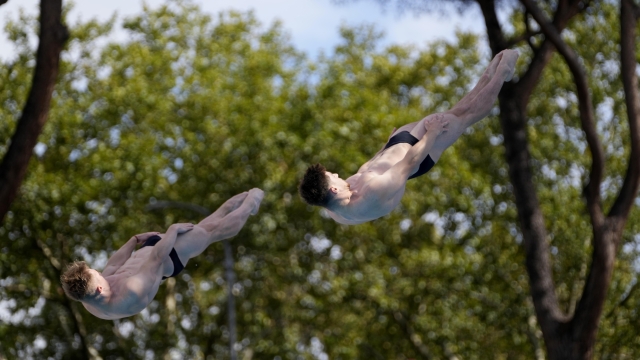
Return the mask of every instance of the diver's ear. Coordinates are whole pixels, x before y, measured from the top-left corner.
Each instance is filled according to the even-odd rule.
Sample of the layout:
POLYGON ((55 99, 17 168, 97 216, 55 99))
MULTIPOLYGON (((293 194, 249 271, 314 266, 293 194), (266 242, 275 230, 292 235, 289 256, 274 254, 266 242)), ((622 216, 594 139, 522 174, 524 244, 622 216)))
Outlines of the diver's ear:
POLYGON ((339 193, 338 192, 338 191, 337 187, 330 187, 330 191, 335 194, 339 193))
POLYGON ((97 286, 96 290, 98 294, 101 294, 103 290, 103 287, 101 286, 97 286))

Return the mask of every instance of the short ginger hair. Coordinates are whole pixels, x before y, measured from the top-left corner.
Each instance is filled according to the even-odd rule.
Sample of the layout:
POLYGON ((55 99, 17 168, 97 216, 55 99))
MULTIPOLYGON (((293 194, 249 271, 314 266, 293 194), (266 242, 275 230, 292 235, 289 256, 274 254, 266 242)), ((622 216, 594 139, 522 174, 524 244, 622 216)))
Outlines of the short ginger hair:
POLYGON ((326 207, 331 199, 331 193, 329 189, 329 184, 326 173, 326 168, 320 164, 316 164, 308 167, 300 183, 298 188, 300 195, 308 204, 313 205, 326 207))
POLYGON ((67 296, 72 299, 78 301, 82 301, 86 296, 91 294, 90 288, 91 276, 88 270, 91 268, 83 261, 75 261, 68 265, 65 271, 60 278, 62 285, 62 287, 67 296))

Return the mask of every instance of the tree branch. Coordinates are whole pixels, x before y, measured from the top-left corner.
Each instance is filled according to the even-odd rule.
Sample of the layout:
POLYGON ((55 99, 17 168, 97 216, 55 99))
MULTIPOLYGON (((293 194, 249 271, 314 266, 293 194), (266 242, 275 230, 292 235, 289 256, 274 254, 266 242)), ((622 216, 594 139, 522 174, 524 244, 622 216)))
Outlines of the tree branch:
POLYGON ((31 88, 20 119, 17 125, 9 147, 0 166, 0 224, 8 211, 11 203, 15 200, 21 183, 25 176, 34 147, 47 119, 52 95, 59 69, 60 54, 69 35, 67 28, 61 23, 62 9, 62 0, 41 0, 39 43, 36 56, 36 64, 31 88))
POLYGON ((624 306, 631 297, 631 295, 635 292, 638 287, 639 283, 637 279, 636 281, 628 291, 627 293, 621 301, 614 307, 613 307, 605 317, 609 318, 614 314, 617 309, 624 306))
POLYGON ((531 49, 535 51, 535 49, 533 45, 529 39, 533 36, 535 36, 541 34, 541 32, 539 31, 531 31, 527 30, 526 32, 518 36, 506 40, 506 48, 510 48, 516 45, 522 41, 526 40, 529 45, 531 49))
MULTIPOLYGON (((526 255, 526 265, 531 287, 531 294, 539 323, 544 334, 553 334, 563 316, 559 308, 550 264, 547 234, 530 167, 525 112, 528 99, 550 57, 550 53, 553 48, 546 40, 536 53, 525 74, 516 84, 505 83, 499 95, 501 125, 503 130, 506 161, 509 165, 509 176, 514 189, 515 201, 517 206, 520 225, 524 240, 523 244, 526 255)), ((480 3, 487 27, 487 32, 494 55, 503 49, 493 44, 504 44, 502 32, 495 27, 499 25, 493 0, 476 0, 480 3)), ((552 336, 545 335, 545 341, 552 336)))
POLYGON ((421 354, 424 358, 428 359, 432 359, 433 357, 428 348, 422 341, 411 325, 406 318, 399 310, 393 313, 394 318, 401 327, 409 339, 411 343, 417 352, 421 354))
POLYGON ((630 4, 633 10, 634 15, 636 19, 636 20, 640 19, 640 6, 639 6, 634 3, 632 3, 630 4))
MULTIPOLYGON (((527 11, 524 11, 522 15, 523 16, 523 20, 525 27, 525 34, 522 36, 526 36, 525 40, 531 49, 534 53, 534 56, 537 51, 531 40, 531 37, 535 35, 540 34, 540 32, 538 31, 534 33, 530 28, 529 21, 528 22, 529 14, 527 11)), ((509 48, 513 45, 509 44, 509 48)))
POLYGON ((594 245, 591 269, 573 321, 575 331, 581 345, 585 347, 585 352, 592 351, 596 336, 599 320, 602 313, 606 296, 611 280, 616 255, 624 226, 626 222, 640 183, 640 126, 640 97, 638 93, 638 84, 635 72, 635 29, 637 25, 637 20, 633 13, 630 0, 622 0, 620 12, 621 33, 620 42, 621 73, 625 95, 629 125, 631 149, 627 171, 622 187, 600 231, 594 233, 594 245))
MULTIPOLYGON (((556 334, 567 318, 560 309, 553 280, 547 232, 544 219, 537 196, 530 163, 531 157, 528 148, 526 114, 526 107, 545 66, 550 61, 554 46, 546 37, 534 55, 527 69, 516 83, 505 83, 499 97, 500 103, 500 118, 504 136, 505 155, 509 168, 509 175, 513 187, 523 239, 523 245, 526 256, 526 265, 531 287, 531 294, 538 321, 542 330, 547 348, 558 342, 556 334)), ((476 0, 481 7, 485 20, 490 44, 494 55, 504 49, 496 45, 505 45, 497 20, 494 0, 476 0)), ((560 0, 554 16, 554 27, 560 31, 565 28, 570 18, 579 12, 579 0, 560 0)))
POLYGON ((496 55, 502 50, 507 48, 507 42, 501 29, 501 26, 495 8, 495 0, 476 0, 480 7, 484 18, 488 36, 489 44, 494 57, 496 55))
POLYGON ((625 56, 621 53, 622 67, 631 73, 622 72, 623 82, 633 87, 626 95, 632 141, 632 148, 629 169, 622 189, 611 210, 610 215, 605 221, 601 204, 600 189, 604 168, 604 153, 596 130, 592 103, 585 71, 576 53, 562 39, 559 32, 531 0, 520 0, 538 23, 546 37, 552 42, 567 64, 573 76, 577 89, 581 122, 592 157, 592 166, 588 184, 585 189, 585 193, 593 229, 593 249, 591 267, 581 296, 572 319, 569 324, 571 335, 579 345, 572 352, 579 354, 591 354, 611 277, 617 248, 624 223, 638 188, 640 175, 640 164, 637 160, 640 156, 640 134, 638 114, 633 112, 638 109, 637 83, 633 83, 635 73, 634 43, 633 45, 635 21, 630 7, 625 10, 624 0, 621 11, 621 47, 625 47, 625 39, 627 49, 631 49, 625 68, 625 56), (617 219, 611 222, 611 215, 617 219))
POLYGON ((586 73, 575 51, 568 46, 561 37, 560 34, 539 8, 534 4, 532 0, 519 0, 540 26, 546 38, 550 40, 565 60, 573 76, 577 91, 579 102, 580 117, 583 130, 585 133, 587 142, 592 155, 592 166, 588 183, 585 189, 585 193, 587 200, 587 204, 595 232, 603 223, 603 215, 600 200, 600 186, 604 169, 604 153, 596 129, 594 117, 593 106, 589 89, 586 73))
POLYGON ((627 170, 621 190, 610 211, 608 217, 617 223, 621 232, 637 193, 640 182, 640 96, 638 88, 638 80, 636 72, 635 45, 635 30, 637 26, 639 7, 634 4, 632 0, 621 0, 621 49, 620 53, 621 61, 621 72, 629 125, 631 150, 627 170))
POLYGON ((43 253, 47 258, 52 266, 59 272, 62 270, 62 266, 59 260, 53 256, 53 254, 49 247, 42 241, 38 239, 37 238, 36 243, 43 253))
POLYGON ((80 312, 77 308, 77 304, 73 303, 67 298, 65 297, 63 301, 63 304, 68 310, 72 315, 75 321, 74 322, 76 326, 76 330, 80 336, 81 342, 82 342, 81 346, 85 349, 85 355, 87 359, 97 360, 102 359, 99 354, 96 348, 87 342, 87 332, 82 316, 80 312))
MULTIPOLYGON (((527 104, 535 86, 540 78, 542 71, 550 60, 553 53, 553 45, 546 37, 537 51, 535 51, 532 60, 524 74, 522 74, 518 83, 518 94, 523 104, 527 104)), ((560 32, 567 26, 569 20, 580 11, 580 0, 561 0, 558 4, 554 17, 553 22, 554 27, 560 32)))

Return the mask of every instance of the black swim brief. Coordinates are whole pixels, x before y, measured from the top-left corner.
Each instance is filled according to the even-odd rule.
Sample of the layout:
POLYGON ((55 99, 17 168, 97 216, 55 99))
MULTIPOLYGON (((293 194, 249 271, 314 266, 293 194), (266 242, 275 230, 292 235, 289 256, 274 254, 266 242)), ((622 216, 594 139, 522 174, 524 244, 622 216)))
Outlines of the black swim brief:
MULTIPOLYGON (((174 247, 170 253, 170 257, 174 265, 174 272, 168 277, 174 277, 178 275, 184 268, 184 266, 181 262, 174 247)), ((142 248, 148 246, 153 246, 163 238, 157 235, 153 235, 147 239, 141 247, 142 248)), ((163 276, 163 280, 167 278, 163 276)))
MULTIPOLYGON (((384 150, 394 145, 402 143, 407 143, 413 146, 420 141, 407 131, 403 131, 396 134, 391 137, 386 145, 385 144, 384 150)), ((408 179, 416 178, 428 172, 435 164, 429 154, 420 165, 419 169, 412 175, 408 179)))

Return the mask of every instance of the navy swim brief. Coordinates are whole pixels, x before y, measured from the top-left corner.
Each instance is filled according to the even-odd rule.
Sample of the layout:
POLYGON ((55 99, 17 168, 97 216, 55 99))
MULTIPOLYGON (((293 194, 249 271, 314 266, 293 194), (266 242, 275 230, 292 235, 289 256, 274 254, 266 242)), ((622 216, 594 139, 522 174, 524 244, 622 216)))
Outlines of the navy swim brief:
MULTIPOLYGON (((385 146, 384 150, 394 145, 402 143, 407 143, 413 146, 420 141, 407 131, 403 131, 394 135, 390 138, 388 142, 385 146)), ((419 169, 412 175, 408 179, 416 178, 428 172, 435 164, 429 154, 420 165, 419 169)))
MULTIPOLYGON (((170 257, 174 265, 174 272, 168 277, 174 277, 178 275, 184 268, 184 266, 181 262, 174 247, 170 253, 170 257)), ((163 238, 157 235, 153 235, 147 239, 141 247, 142 248, 148 246, 156 246, 154 245, 163 238)), ((163 280, 167 278, 163 276, 163 280)))

